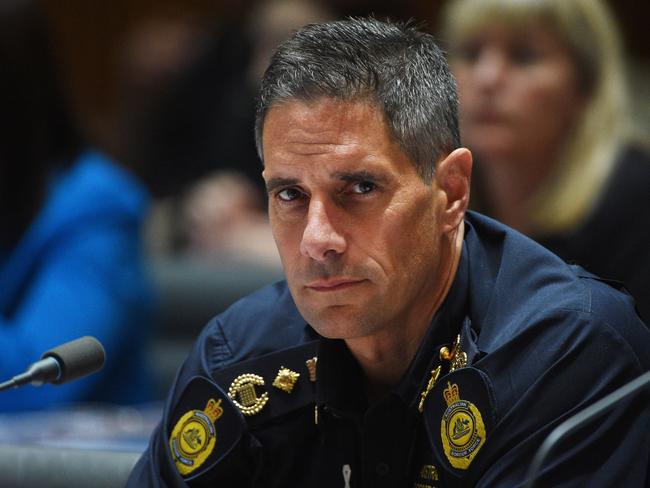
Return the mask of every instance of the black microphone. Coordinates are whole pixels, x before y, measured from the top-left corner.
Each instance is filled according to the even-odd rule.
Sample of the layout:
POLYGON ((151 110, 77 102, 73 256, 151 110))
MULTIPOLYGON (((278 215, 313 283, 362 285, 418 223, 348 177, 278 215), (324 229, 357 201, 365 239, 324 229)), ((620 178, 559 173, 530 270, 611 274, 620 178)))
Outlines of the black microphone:
POLYGON ((581 427, 595 420, 608 411, 617 405, 626 398, 636 395, 650 385, 650 371, 649 371, 640 376, 619 388, 588 407, 575 414, 554 429, 546 438, 536 453, 529 467, 525 488, 532 488, 534 487, 545 459, 561 440, 581 427))
POLYGON ((102 368, 105 360, 105 350, 99 341, 93 337, 85 336, 58 346, 44 353, 39 361, 32 364, 25 372, 14 377, 10 380, 0 384, 0 391, 28 384, 35 386, 40 386, 45 383, 50 383, 58 385, 93 373, 102 368))

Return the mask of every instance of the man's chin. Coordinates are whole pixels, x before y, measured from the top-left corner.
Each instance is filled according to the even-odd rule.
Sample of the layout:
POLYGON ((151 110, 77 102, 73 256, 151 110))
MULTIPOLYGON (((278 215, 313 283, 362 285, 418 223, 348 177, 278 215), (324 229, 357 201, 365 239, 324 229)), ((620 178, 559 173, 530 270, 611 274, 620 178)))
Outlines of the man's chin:
POLYGON ((316 312, 312 311, 305 313, 301 312, 311 327, 321 336, 330 339, 350 339, 366 335, 366 330, 368 319, 366 316, 360 316, 357 308, 351 305, 336 305, 327 307, 316 312))

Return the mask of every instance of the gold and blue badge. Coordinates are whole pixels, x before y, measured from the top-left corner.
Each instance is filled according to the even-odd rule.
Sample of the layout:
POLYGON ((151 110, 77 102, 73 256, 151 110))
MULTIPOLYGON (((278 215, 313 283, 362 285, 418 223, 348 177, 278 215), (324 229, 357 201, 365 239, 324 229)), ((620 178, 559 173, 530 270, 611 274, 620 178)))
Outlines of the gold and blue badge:
POLYGON ((471 366, 465 366, 443 376, 426 397, 423 412, 427 433, 437 466, 454 477, 458 477, 476 463, 476 458, 489 439, 496 417, 491 382, 485 373, 471 366))
POLYGON ((179 472, 183 475, 188 475, 202 465, 213 451, 217 438, 215 422, 223 415, 222 400, 210 398, 203 410, 192 410, 184 414, 173 428, 169 442, 172 456, 179 472))
POLYGON ((449 382, 447 388, 442 391, 447 407, 442 417, 440 431, 443 450, 450 464, 457 469, 466 470, 486 440, 486 431, 481 412, 472 402, 461 398, 458 384, 449 382))
POLYGON ((185 385, 170 415, 168 425, 166 430, 171 457, 179 473, 188 480, 203 476, 239 445, 246 430, 244 418, 222 388, 207 378, 197 376, 189 380, 185 385))

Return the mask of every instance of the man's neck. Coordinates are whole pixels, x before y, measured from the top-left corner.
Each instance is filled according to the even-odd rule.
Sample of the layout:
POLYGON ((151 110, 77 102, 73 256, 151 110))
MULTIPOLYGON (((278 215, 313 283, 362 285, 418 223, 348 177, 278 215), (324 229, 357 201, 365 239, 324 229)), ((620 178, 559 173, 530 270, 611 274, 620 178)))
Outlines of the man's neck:
POLYGON ((347 346, 360 365, 366 381, 366 392, 371 402, 380 398, 389 390, 398 384, 413 359, 434 316, 447 296, 455 277, 460 258, 464 233, 464 224, 461 224, 450 237, 441 259, 440 269, 431 271, 438 276, 434 292, 429 295, 428 306, 417 316, 411 316, 407 321, 392 328, 385 328, 382 334, 346 340, 347 346))

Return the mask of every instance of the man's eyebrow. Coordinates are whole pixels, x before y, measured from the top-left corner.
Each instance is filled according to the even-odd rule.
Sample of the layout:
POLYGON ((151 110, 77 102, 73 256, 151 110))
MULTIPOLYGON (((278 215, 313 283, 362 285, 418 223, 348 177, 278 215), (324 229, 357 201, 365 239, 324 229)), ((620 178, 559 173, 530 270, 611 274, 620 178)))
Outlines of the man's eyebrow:
POLYGON ((265 183, 267 193, 270 193, 276 189, 280 187, 288 186, 292 186, 298 184, 298 179, 293 178, 274 177, 265 183))
POLYGON ((372 171, 364 170, 357 171, 346 171, 336 172, 332 174, 332 177, 339 180, 347 182, 354 183, 362 181, 370 181, 380 183, 385 183, 389 180, 385 176, 372 171))

